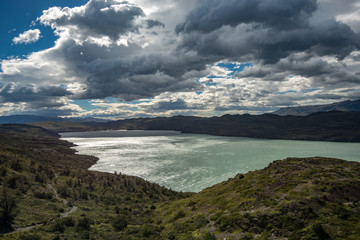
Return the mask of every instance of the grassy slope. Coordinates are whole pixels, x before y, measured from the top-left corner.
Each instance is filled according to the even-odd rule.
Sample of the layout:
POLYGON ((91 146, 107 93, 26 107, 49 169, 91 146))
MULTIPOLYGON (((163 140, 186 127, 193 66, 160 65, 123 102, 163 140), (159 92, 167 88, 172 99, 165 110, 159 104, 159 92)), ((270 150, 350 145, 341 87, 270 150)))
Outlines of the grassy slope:
POLYGON ((97 160, 91 157, 75 155, 69 143, 57 140, 57 135, 37 127, 9 125, 0 127, 0 159, 1 163, 0 184, 5 187, 10 197, 17 200, 17 214, 15 220, 16 227, 27 226, 33 223, 46 222, 44 225, 22 233, 17 233, 0 237, 2 239, 217 239, 360 239, 360 163, 350 162, 336 159, 314 158, 299 159, 293 158, 274 162, 264 169, 237 176, 196 194, 183 194, 174 192, 135 177, 94 172, 85 170, 97 160), (78 211, 63 219, 57 218, 58 214, 71 209, 71 204, 78 206, 78 211), (71 203, 67 205, 56 199, 52 191, 47 186, 50 182, 62 197, 71 203))
POLYGON ((267 168, 242 175, 238 175, 234 178, 207 189, 189 198, 166 204, 157 209, 157 214, 161 215, 164 220, 166 227, 163 232, 166 236, 175 236, 189 238, 189 232, 194 236, 203 236, 209 231, 220 239, 280 239, 360 239, 360 164, 356 162, 349 162, 335 159, 317 158, 308 158, 302 159, 290 158, 285 160, 273 162, 267 168))
MULTIPOLYGON (((123 235, 128 239, 141 237, 141 226, 148 221, 147 214, 154 210, 156 203, 167 200, 180 198, 189 195, 172 191, 138 178, 119 174, 111 174, 87 171, 86 169, 96 162, 96 158, 87 156, 75 155, 74 150, 70 149, 70 143, 58 140, 58 135, 40 128, 22 125, 2 125, 0 129, 0 159, 1 163, 0 180, 1 187, 6 189, 8 198, 15 199, 17 204, 17 212, 14 222, 14 228, 22 227, 45 222, 46 224, 25 233, 19 233, 3 236, 4 239, 54 239, 62 238, 77 239, 87 239, 91 236, 98 239, 117 239, 123 235), (117 232, 112 225, 116 218, 125 218, 128 225, 127 230, 132 232, 117 232), (59 214, 69 210, 73 204, 80 209, 71 215, 71 219, 58 219, 59 214), (59 197, 70 203, 66 205, 57 199, 47 184, 51 184, 57 190, 59 197)), ((4 192, 0 192, 1 198, 4 192)))

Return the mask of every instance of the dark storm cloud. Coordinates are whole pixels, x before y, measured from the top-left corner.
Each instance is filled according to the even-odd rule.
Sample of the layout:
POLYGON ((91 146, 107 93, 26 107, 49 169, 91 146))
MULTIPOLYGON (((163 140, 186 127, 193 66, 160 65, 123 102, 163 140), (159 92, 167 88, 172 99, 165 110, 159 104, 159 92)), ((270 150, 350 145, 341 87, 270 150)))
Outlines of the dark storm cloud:
POLYGON ((287 81, 290 75, 300 76, 313 79, 314 85, 328 87, 332 85, 341 84, 345 85, 350 83, 355 84, 360 84, 360 76, 355 73, 347 71, 343 64, 338 62, 328 62, 319 57, 315 57, 309 54, 295 54, 281 60, 277 63, 264 65, 252 68, 248 68, 241 72, 234 74, 240 78, 260 78, 269 81, 287 81))
POLYGON ((112 39, 117 39, 119 35, 128 32, 134 32, 139 28, 134 21, 137 17, 144 16, 144 12, 141 8, 126 1, 120 2, 112 0, 105 1, 101 0, 91 0, 85 5, 84 9, 72 10, 69 8, 65 8, 61 9, 57 7, 51 8, 45 12, 39 19, 43 24, 50 25, 54 28, 65 27, 69 27, 73 26, 77 28, 78 31, 85 35, 91 36, 95 34, 108 36, 112 39))
POLYGON ((207 73, 206 67, 201 60, 188 53, 176 56, 176 53, 172 54, 154 53, 141 56, 132 56, 125 58, 93 58, 89 55, 84 62, 73 62, 73 65, 82 66, 78 69, 89 74, 86 83, 86 91, 82 94, 76 97, 81 99, 102 98, 110 96, 115 96, 127 100, 133 100, 141 98, 152 97, 163 92, 192 91, 196 90, 201 86, 195 80, 207 73))
POLYGON ((317 4, 315 0, 298 0, 294 1, 276 0, 271 1, 259 0, 252 1, 240 0, 227 1, 207 0, 208 1, 198 1, 198 7, 190 13, 184 23, 177 26, 176 30, 183 38, 182 48, 196 51, 202 56, 210 56, 238 60, 242 58, 246 59, 253 58, 262 60, 268 63, 273 63, 295 52, 310 52, 320 56, 333 55, 341 59, 360 48, 359 34, 354 33, 349 26, 332 19, 325 19, 312 21, 311 17, 315 13, 317 4))
POLYGON ((147 25, 147 29, 148 27, 149 29, 157 26, 161 27, 165 27, 165 23, 164 25, 162 22, 155 20, 149 19, 151 20, 146 20, 147 25))
POLYGON ((199 0, 196 8, 190 12, 185 22, 176 27, 176 33, 198 31, 203 32, 209 32, 227 25, 234 27, 242 23, 260 23, 266 26, 282 29, 302 28, 308 26, 308 20, 311 15, 317 8, 317 0, 292 0, 290 1, 278 0, 199 0))
POLYGON ((104 72, 100 72, 88 78, 86 85, 87 85, 85 93, 81 94, 78 98, 88 99, 91 98, 104 98, 110 96, 114 96, 127 101, 136 100, 136 99, 153 97, 160 93, 168 91, 173 92, 181 90, 184 91, 195 91, 198 85, 194 79, 180 78, 178 79, 158 71, 153 73, 152 72, 157 68, 148 68, 148 66, 137 66, 139 71, 145 74, 138 74, 125 76, 121 77, 121 73, 117 74, 120 69, 118 68, 112 68, 106 71, 107 75, 103 75, 104 72))
POLYGON ((153 108, 156 110, 166 111, 171 110, 178 110, 189 109, 189 107, 184 100, 180 99, 176 99, 178 100, 170 101, 161 101, 156 104, 153 108))
POLYGON ((42 86, 37 89, 33 86, 28 85, 24 85, 9 83, 1 86, 0 93, 0 102, 12 102, 17 103, 22 102, 26 102, 30 104, 35 108, 42 107, 59 107, 65 105, 57 100, 61 97, 70 95, 71 93, 65 89, 61 87, 49 86, 42 86))

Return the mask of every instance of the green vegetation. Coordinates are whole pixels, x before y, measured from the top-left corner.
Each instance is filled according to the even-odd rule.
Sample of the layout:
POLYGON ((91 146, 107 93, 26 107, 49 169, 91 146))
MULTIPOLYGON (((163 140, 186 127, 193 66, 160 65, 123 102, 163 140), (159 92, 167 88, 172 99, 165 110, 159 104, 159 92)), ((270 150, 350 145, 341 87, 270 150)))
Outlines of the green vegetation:
MULTIPOLYGON (((140 238, 142 234, 147 234, 144 228, 144 224, 151 223, 148 217, 149 213, 155 210, 157 204, 165 201, 182 198, 191 194, 178 193, 135 177, 118 174, 112 174, 88 171, 86 170, 98 160, 94 157, 75 154, 75 150, 69 148, 71 143, 59 140, 57 134, 38 127, 22 125, 1 125, 0 130, 0 159, 1 163, 0 172, 0 208, 1 232, 9 232, 12 228, 16 229, 37 226, 31 230, 4 235, 1 239, 100 239, 118 239, 124 236, 132 236, 123 239, 140 238)), ((154 225, 159 230, 160 226, 154 225)))
POLYGON ((264 169, 239 175, 196 194, 175 192, 133 176, 86 171, 98 159, 88 156, 76 155, 70 143, 58 140, 58 135, 38 127, 22 125, 2 125, 0 129, 0 211, 1 231, 12 233, 0 235, 1 239, 148 239, 285 239, 295 240, 302 239, 360 239, 360 163, 326 158, 290 158, 272 163, 264 169), (12 232, 11 228, 24 231, 12 232))
POLYGON ((164 234, 168 236, 182 236, 191 232, 193 236, 203 236, 207 232, 211 232, 220 239, 350 239, 360 239, 360 227, 359 223, 360 215, 360 164, 355 162, 347 162, 342 160, 321 158, 290 158, 285 160, 272 162, 267 168, 242 175, 238 175, 234 178, 214 186, 188 198, 161 205, 156 212, 165 222, 171 224, 165 224, 164 234), (181 208, 182 217, 173 217, 177 210, 181 208))

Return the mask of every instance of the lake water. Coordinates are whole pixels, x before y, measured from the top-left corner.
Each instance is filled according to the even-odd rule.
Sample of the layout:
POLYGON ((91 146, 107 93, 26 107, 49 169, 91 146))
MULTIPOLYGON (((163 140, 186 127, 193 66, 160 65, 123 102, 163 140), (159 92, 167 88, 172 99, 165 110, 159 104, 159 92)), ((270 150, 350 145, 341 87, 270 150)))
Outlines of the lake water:
POLYGON ((207 135, 183 134, 173 131, 101 131, 97 132, 73 133, 63 133, 62 138, 76 144, 75 148, 79 154, 93 155, 99 158, 98 162, 90 168, 90 170, 114 173, 115 172, 137 176, 147 180, 178 191, 188 191, 197 192, 203 189, 233 177, 238 173, 242 173, 263 168, 273 161, 290 157, 309 157, 318 156, 339 158, 354 161, 360 161, 360 143, 345 143, 302 141, 253 139, 237 137, 224 137, 207 135))

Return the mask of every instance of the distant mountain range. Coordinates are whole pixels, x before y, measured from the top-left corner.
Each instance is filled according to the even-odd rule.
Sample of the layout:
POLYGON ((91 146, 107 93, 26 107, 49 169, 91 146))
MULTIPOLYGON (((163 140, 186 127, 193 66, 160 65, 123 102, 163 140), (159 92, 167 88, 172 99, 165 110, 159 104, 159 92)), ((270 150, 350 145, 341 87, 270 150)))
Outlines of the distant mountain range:
POLYGON ((221 117, 215 117, 207 118, 195 117, 177 116, 169 118, 145 118, 122 120, 104 123, 85 123, 89 126, 107 129, 160 130, 175 130, 185 133, 208 134, 222 136, 235 136, 255 138, 281 139, 304 140, 329 141, 360 142, 360 112, 337 112, 323 112, 311 114, 307 116, 280 116, 272 114, 254 115, 245 114, 243 115, 225 115, 221 117))
POLYGON ((306 140, 323 141, 354 142, 360 142, 360 112, 335 112, 322 112, 311 114, 307 116, 281 116, 273 114, 253 115, 246 114, 242 115, 225 115, 221 117, 213 117, 209 118, 197 117, 183 116, 148 118, 129 119, 107 122, 82 122, 78 123, 64 122, 41 122, 31 124, 38 126, 57 132, 80 132, 85 131, 108 130, 173 130, 180 131, 184 133, 207 134, 221 136, 229 136, 272 139, 306 140))
POLYGON ((335 103, 323 105, 312 105, 306 106, 292 107, 282 108, 272 113, 274 114, 282 116, 288 115, 297 116, 305 116, 313 113, 320 112, 338 111, 349 112, 353 111, 354 112, 360 112, 360 99, 358 100, 351 101, 349 100, 335 103))
MULTIPOLYGON (((313 113, 322 112, 338 111, 347 112, 360 112, 360 100, 349 101, 351 100, 329 104, 323 105, 312 105, 306 106, 292 107, 282 108, 272 113, 273 114, 283 116, 289 115, 296 116, 306 116, 313 113)), ((71 118, 51 117, 47 116, 27 115, 12 115, 8 116, 0 116, 0 124, 7 124, 11 123, 18 124, 26 124, 38 122, 72 122, 76 123, 87 122, 111 122, 111 121, 103 119, 88 117, 90 118, 71 118)))
POLYGON ((360 142, 360 100, 348 101, 326 105, 300 107, 283 109, 278 111, 274 114, 252 115, 247 114, 241 115, 225 115, 221 117, 212 117, 208 118, 204 117, 182 116, 147 118, 139 118, 114 121, 108 121, 89 118, 83 119, 43 117, 28 115, 23 115, 0 117, 0 123, 24 123, 42 127, 55 132, 77 132, 103 130, 118 130, 122 129, 131 130, 175 130, 185 133, 206 134, 222 136, 230 136, 271 139, 306 140, 323 141, 354 142, 360 142), (310 113, 315 110, 317 113, 310 113))
POLYGON ((37 122, 104 122, 108 120, 106 120, 94 118, 70 118, 50 117, 46 116, 28 115, 13 115, 9 116, 1 116, 0 119, 0 124, 7 124, 11 123, 18 124, 27 124, 37 122))

